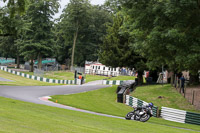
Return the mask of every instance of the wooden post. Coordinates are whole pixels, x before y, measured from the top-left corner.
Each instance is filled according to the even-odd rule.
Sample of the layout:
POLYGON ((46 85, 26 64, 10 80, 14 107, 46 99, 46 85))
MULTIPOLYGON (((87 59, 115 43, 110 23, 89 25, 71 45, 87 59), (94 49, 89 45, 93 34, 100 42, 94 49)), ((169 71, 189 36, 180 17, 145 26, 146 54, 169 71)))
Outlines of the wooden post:
POLYGON ((184 88, 184 99, 186 96, 186 91, 187 83, 185 81, 184 88))
POLYGON ((186 96, 186 85, 184 88, 184 99, 186 96))
POLYGON ((158 106, 157 109, 157 117, 160 117, 160 111, 158 106))
POLYGON ((176 79, 176 75, 175 73, 174 83, 174 87, 177 88, 177 84, 176 81, 177 83, 176 79))
POLYGON ((182 80, 180 80, 180 91, 182 91, 182 80))
POLYGON ((194 96, 195 90, 193 90, 192 97, 192 105, 194 105, 194 96))

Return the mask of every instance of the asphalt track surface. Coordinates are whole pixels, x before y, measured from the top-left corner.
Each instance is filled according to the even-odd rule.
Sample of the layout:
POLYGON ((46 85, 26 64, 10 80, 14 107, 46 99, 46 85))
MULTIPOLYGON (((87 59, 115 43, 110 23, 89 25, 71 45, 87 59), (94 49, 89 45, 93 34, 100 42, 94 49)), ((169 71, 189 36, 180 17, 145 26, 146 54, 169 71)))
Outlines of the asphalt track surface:
POLYGON ((55 95, 59 95, 79 93, 89 91, 96 90, 102 88, 108 87, 109 86, 101 85, 65 85, 61 86, 0 86, 0 96, 14 99, 23 101, 30 102, 38 104, 41 104, 50 105, 45 102, 40 100, 39 98, 41 97, 55 95))
POLYGON ((7 79, 0 77, 0 81, 13 82, 12 80, 7 79))
POLYGON ((123 119, 125 118, 109 115, 103 114, 85 110, 80 109, 71 107, 69 106, 59 104, 49 101, 48 100, 48 96, 57 95, 66 95, 84 92, 95 90, 107 87, 110 87, 107 85, 95 85, 95 83, 88 83, 90 84, 82 85, 72 85, 54 86, 0 86, 0 96, 9 98, 33 103, 46 105, 56 107, 82 112, 98 115, 104 116, 118 118, 123 119))

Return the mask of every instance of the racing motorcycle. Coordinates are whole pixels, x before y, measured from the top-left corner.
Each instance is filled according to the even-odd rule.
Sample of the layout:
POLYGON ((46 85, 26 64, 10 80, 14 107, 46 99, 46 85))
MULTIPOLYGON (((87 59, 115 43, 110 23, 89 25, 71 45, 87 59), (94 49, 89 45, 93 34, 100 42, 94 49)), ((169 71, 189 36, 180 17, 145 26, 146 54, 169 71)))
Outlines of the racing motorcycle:
POLYGON ((151 119, 149 118, 153 116, 153 110, 152 112, 153 104, 154 103, 149 103, 148 105, 140 107, 133 107, 134 109, 133 111, 128 113, 125 118, 127 120, 135 120, 143 122, 149 121, 147 120, 151 119))

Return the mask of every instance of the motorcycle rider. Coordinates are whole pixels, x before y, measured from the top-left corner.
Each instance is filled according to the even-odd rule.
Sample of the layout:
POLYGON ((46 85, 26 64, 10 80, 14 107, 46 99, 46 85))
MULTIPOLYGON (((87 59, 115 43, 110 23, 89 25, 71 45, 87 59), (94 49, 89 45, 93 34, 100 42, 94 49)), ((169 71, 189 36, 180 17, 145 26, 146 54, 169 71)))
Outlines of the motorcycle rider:
POLYGON ((140 110, 138 112, 140 113, 137 115, 142 116, 140 115, 144 114, 144 112, 142 112, 142 110, 147 108, 150 107, 152 109, 154 105, 152 104, 154 103, 150 103, 145 106, 144 104, 142 107, 137 107, 137 110, 140 110))

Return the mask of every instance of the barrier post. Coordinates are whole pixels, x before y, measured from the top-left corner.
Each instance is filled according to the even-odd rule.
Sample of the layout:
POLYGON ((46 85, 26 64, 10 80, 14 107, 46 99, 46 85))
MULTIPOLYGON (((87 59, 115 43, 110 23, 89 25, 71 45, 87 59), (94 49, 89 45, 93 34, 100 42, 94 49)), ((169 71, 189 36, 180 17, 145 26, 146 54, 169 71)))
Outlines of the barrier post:
POLYGON ((155 117, 160 117, 160 111, 158 106, 157 108, 157 116, 155 117))
POLYGON ((192 97, 192 105, 194 105, 194 96, 195 90, 193 90, 192 97))

